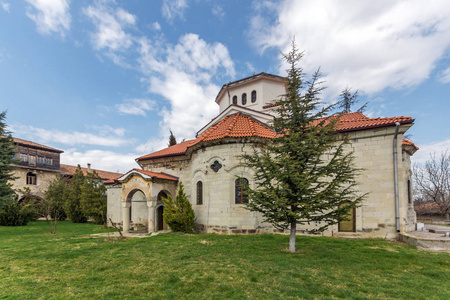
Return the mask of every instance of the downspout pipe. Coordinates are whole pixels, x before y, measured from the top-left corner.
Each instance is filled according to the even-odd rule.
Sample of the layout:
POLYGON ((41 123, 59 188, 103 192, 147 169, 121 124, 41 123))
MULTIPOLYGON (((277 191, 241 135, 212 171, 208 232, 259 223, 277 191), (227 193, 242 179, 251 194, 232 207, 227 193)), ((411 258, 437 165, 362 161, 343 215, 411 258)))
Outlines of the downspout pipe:
POLYGON ((397 145, 398 133, 400 125, 400 124, 401 123, 397 122, 395 124, 396 126, 393 143, 393 147, 394 169, 394 174, 395 196, 395 214, 396 228, 397 232, 400 232, 400 227, 399 206, 399 195, 398 174, 398 156, 397 145))

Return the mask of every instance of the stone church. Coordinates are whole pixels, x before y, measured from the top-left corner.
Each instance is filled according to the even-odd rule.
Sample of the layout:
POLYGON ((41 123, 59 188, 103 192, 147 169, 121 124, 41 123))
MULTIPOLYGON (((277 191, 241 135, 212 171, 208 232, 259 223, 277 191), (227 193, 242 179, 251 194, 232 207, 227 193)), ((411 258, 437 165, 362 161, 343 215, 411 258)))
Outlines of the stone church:
MULTIPOLYGON (((254 145, 263 144, 276 136, 270 125, 275 113, 274 108, 277 98, 286 93, 284 77, 263 73, 255 75, 223 85, 215 100, 220 108, 220 113, 196 133, 196 138, 137 158, 140 168, 136 168, 117 178, 106 181, 108 197, 108 216, 115 224, 122 224, 125 231, 144 229, 150 232, 167 229, 162 216, 164 209, 162 198, 170 195, 175 198, 179 182, 183 182, 187 194, 197 217, 196 229, 201 232, 225 234, 243 234, 280 232, 264 221, 260 214, 246 209, 247 197, 243 186, 255 187, 253 170, 243 166, 239 155, 251 152, 254 145)), ((416 219, 412 198, 410 158, 418 149, 413 143, 403 138, 403 134, 413 125, 414 120, 409 117, 369 118, 358 112, 343 115, 337 127, 339 133, 346 136, 354 153, 356 166, 363 169, 359 179, 359 189, 368 195, 361 206, 350 212, 349 219, 329 228, 323 235, 350 235, 366 237, 394 237, 400 232, 414 230, 416 219)), ((300 226, 299 230, 307 232, 309 226, 300 226)), ((316 226, 312 223, 309 228, 316 226)))

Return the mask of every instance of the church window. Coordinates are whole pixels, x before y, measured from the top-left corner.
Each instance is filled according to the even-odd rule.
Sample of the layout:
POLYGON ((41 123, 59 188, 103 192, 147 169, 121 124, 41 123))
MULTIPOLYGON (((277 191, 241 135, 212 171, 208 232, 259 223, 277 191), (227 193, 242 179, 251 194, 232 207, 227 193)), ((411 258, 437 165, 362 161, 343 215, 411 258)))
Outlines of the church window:
POLYGON ((37 178, 36 174, 34 174, 30 172, 28 174, 27 172, 26 183, 26 184, 31 185, 36 185, 37 183, 37 178))
POLYGON ((238 204, 248 203, 248 196, 247 192, 248 184, 248 180, 245 178, 241 178, 243 177, 236 179, 235 184, 235 203, 238 204))
POLYGON ((198 181, 197 184, 197 205, 202 205, 203 203, 203 186, 202 181, 198 181))
POLYGON ((411 182, 409 179, 407 182, 407 189, 408 203, 411 204, 412 202, 411 187, 411 182))
POLYGON ((246 105, 247 101, 247 95, 248 94, 244 93, 242 95, 242 105, 246 105))
POLYGON ((234 97, 233 95, 233 101, 232 99, 233 103, 233 104, 237 105, 238 103, 236 102, 238 102, 236 94, 234 97))
POLYGON ((256 102, 256 92, 254 89, 251 94, 251 102, 254 103, 256 102))

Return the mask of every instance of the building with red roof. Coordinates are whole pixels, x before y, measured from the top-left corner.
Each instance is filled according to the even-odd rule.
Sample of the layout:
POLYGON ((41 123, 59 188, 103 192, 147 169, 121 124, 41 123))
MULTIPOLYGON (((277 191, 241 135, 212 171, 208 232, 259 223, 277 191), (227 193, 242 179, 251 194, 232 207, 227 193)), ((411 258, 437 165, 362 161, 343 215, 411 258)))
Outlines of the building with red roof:
MULTIPOLYGON (((175 196, 179 182, 182 181, 197 217, 197 227, 199 231, 227 234, 277 232, 271 225, 264 222, 261 215, 246 209, 246 198, 242 189, 243 181, 254 187, 254 171, 243 165, 240 155, 252 152, 255 147, 268 143, 278 135, 270 125, 276 116, 277 98, 286 93, 285 78, 265 73, 255 75, 223 85, 215 100, 220 108, 220 114, 198 131, 195 138, 137 158, 140 169, 134 169, 119 178, 108 181, 108 216, 115 223, 122 223, 125 230, 146 225, 149 232, 167 228, 162 218, 164 207, 162 197, 169 195, 175 196)), ((395 237, 397 233, 414 229, 416 220, 412 200, 410 156, 418 149, 413 143, 403 138, 403 134, 414 124, 412 117, 369 118, 360 112, 339 115, 336 131, 349 140, 349 150, 354 151, 355 162, 362 171, 359 179, 361 192, 368 195, 362 205, 350 213, 349 220, 332 227, 324 234, 331 235, 340 234, 377 237, 395 237), (397 181, 394 177, 394 155, 397 159, 397 181)), ((306 232, 312 225, 299 228, 306 232)))

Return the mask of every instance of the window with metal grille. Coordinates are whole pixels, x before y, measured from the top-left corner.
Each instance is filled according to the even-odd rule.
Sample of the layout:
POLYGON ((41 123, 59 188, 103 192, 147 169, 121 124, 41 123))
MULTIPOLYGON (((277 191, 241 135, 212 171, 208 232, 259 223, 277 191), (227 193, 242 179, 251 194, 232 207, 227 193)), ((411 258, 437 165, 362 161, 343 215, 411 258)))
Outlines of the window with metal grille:
POLYGON ((256 98, 257 94, 255 90, 253 92, 252 90, 251 97, 251 102, 254 103, 256 102, 256 98))
POLYGON ((242 177, 235 180, 235 203, 238 204, 248 203, 248 196, 247 192, 248 184, 249 183, 247 179, 242 177))

